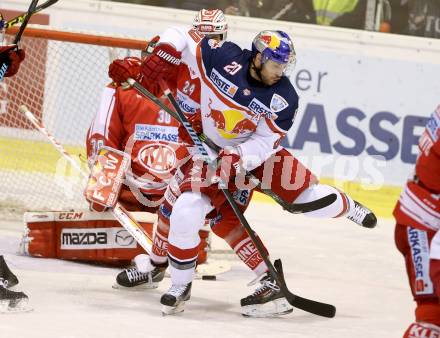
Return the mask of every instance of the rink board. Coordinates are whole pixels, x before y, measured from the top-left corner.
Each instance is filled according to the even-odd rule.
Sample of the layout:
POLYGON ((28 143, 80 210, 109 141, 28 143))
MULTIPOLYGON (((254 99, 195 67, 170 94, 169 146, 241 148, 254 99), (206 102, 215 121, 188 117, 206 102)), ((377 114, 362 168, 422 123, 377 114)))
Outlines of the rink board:
MULTIPOLYGON (((48 142, 0 138, 0 153, 7 155, 0 157, 0 178, 3 195, 0 202, 10 199, 19 200, 21 194, 28 194, 28 187, 20 184, 21 180, 7 178, 19 175, 27 175, 38 174, 32 182, 39 183, 37 193, 45 197, 41 202, 40 208, 49 205, 49 200, 66 199, 75 199, 72 190, 78 190, 80 203, 82 207, 82 187, 75 187, 76 180, 80 180, 80 176, 54 148, 51 144, 46 143, 48 142), (63 186, 69 188, 53 194, 52 186, 58 187, 63 186)), ((401 191, 400 187, 384 185, 379 187, 361 185, 360 183, 351 181, 342 181, 324 177, 320 181, 326 184, 330 184, 346 192, 355 199, 369 206, 379 217, 391 217, 392 209, 401 191)), ((85 149, 81 147, 65 146, 69 153, 81 156, 74 156, 77 160, 86 158, 85 149)), ((259 193, 255 193, 253 199, 260 202, 275 203, 271 198, 259 193)), ((30 206, 35 210, 36 204, 30 206)), ((86 170, 84 161, 83 165, 86 170)))

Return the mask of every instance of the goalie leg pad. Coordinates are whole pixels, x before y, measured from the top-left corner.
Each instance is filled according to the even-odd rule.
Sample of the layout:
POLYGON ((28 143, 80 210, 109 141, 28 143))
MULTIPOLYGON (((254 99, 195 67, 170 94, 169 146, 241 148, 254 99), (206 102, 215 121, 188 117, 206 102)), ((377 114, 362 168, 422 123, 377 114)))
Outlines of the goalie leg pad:
MULTIPOLYGON (((128 265, 132 258, 144 251, 121 225, 115 220, 110 212, 96 213, 84 210, 64 212, 35 212, 25 213, 25 232, 21 244, 21 253, 35 257, 56 258, 119 265, 128 265)), ((135 212, 133 215, 145 230, 151 234, 156 215, 135 212)))

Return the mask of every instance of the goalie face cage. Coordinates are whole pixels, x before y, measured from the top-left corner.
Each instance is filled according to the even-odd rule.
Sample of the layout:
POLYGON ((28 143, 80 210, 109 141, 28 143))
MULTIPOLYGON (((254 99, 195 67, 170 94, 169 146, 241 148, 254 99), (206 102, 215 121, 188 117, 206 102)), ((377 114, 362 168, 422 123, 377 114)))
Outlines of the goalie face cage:
MULTIPOLYGON (((48 131, 74 155, 84 168, 86 167, 85 141, 88 128, 98 108, 102 91, 110 81, 108 77, 108 65, 113 59, 129 56, 140 56, 140 50, 146 46, 146 41, 110 37, 102 35, 68 32, 44 28, 27 28, 22 39, 22 46, 26 51, 26 57, 17 75, 11 78, 5 78, 0 87, 0 218, 20 218, 25 210, 65 210, 88 207, 82 195, 86 181, 62 158, 45 137, 32 127, 25 117, 19 111, 19 106, 25 104, 38 118, 42 119, 48 131)), ((8 42, 12 41, 17 29, 10 29, 7 33, 8 42)))

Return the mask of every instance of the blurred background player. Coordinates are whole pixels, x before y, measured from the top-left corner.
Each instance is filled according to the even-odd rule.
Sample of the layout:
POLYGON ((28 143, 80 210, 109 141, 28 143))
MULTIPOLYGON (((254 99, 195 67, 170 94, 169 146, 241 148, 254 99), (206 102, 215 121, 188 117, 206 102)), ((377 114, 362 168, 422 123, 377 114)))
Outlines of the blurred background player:
MULTIPOLYGON (((183 305, 190 297, 199 240, 197 233, 207 214, 214 208, 218 210, 224 205, 229 207, 217 185, 219 177, 228 182, 230 191, 234 192, 238 187, 231 181, 244 173, 240 168, 251 169, 255 176, 269 184, 272 190, 288 202, 309 202, 334 192, 338 197, 332 205, 307 214, 316 217, 336 217, 345 216, 359 225, 369 228, 375 227, 377 222, 375 215, 367 208, 333 187, 319 184, 315 176, 285 149, 280 146, 280 142, 292 125, 298 106, 298 97, 288 78, 284 75, 295 62, 295 53, 292 41, 285 32, 277 31, 264 31, 257 35, 253 42, 252 51, 244 50, 229 41, 219 44, 204 38, 194 30, 172 27, 163 33, 152 55, 145 60, 142 70, 144 77, 156 82, 161 81, 174 66, 168 60, 180 59, 201 78, 201 112, 203 132, 223 150, 218 154, 223 163, 211 177, 212 173, 202 161, 187 162, 178 183, 179 189, 174 189, 172 183, 167 190, 164 206, 170 215, 170 231, 168 249, 172 286, 162 297, 163 313, 170 314, 183 311, 183 305), (265 164, 272 165, 271 177, 267 180, 265 164), (167 195, 170 187, 175 198, 168 200, 167 195), (283 169, 285 165, 290 169, 287 174, 283 169)), ((279 310, 288 306, 275 282, 268 273, 259 278, 260 285, 253 294, 241 300, 242 310, 248 315, 266 315, 265 305, 275 305, 279 310)), ((212 158, 217 156, 211 152, 212 158)))
POLYGON ((404 338, 429 337, 440 337, 440 104, 429 120, 419 142, 420 153, 415 165, 414 177, 408 181, 394 210, 394 216, 396 220, 395 235, 395 242, 398 249, 403 255, 405 259, 406 267, 412 294, 416 303, 415 317, 416 321, 412 323, 404 334, 404 338))
MULTIPOLYGON (((17 311, 25 310, 27 306, 28 296, 22 292, 16 292, 8 289, 18 284, 18 278, 11 272, 2 256, 0 256, 0 312, 17 311)), ((0 46, 0 67, 5 65, 8 67, 4 75, 6 77, 10 77, 14 75, 18 72, 21 63, 25 57, 25 52, 16 45, 10 45, 6 46, 0 46)), ((3 27, 4 21, 0 19, 0 28, 3 27)), ((3 36, 0 36, 0 42, 3 41, 3 36)), ((0 32, 2 32, 1 28, 0 32)))

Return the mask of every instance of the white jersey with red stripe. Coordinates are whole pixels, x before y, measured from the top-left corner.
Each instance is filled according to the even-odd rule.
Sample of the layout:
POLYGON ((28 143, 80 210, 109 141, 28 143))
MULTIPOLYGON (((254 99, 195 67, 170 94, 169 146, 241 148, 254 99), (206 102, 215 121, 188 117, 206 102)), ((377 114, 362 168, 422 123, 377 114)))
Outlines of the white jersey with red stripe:
POLYGON ((403 190, 398 203, 394 211, 394 215, 398 223, 409 225, 420 228, 424 230, 431 230, 438 231, 440 228, 440 105, 428 121, 425 129, 419 141, 420 154, 417 160, 415 168, 416 179, 407 183, 403 190))
POLYGON ((184 63, 180 63, 178 71, 177 85, 176 96, 176 100, 180 107, 183 112, 187 115, 191 115, 195 113, 200 110, 200 93, 201 89, 200 80, 196 73, 188 67, 184 63))
POLYGON ((204 133, 220 147, 236 146, 244 160, 244 167, 249 170, 255 168, 280 149, 280 142, 292 125, 298 106, 298 95, 287 77, 282 77, 275 85, 267 86, 249 77, 249 64, 252 60, 252 51, 244 50, 232 42, 209 40, 196 30, 180 27, 172 27, 165 31, 160 38, 161 43, 171 43, 177 50, 182 52, 182 60, 188 67, 190 72, 194 72, 200 78, 201 90, 200 96, 201 112, 204 133))

